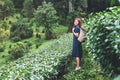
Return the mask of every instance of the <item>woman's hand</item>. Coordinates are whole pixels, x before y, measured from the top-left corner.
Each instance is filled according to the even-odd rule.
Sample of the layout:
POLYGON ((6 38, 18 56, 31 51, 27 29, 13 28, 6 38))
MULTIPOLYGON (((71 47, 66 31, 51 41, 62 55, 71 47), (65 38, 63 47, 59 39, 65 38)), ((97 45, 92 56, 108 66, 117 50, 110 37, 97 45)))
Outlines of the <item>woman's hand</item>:
POLYGON ((78 37, 79 34, 74 32, 74 28, 72 28, 72 31, 75 36, 78 37))

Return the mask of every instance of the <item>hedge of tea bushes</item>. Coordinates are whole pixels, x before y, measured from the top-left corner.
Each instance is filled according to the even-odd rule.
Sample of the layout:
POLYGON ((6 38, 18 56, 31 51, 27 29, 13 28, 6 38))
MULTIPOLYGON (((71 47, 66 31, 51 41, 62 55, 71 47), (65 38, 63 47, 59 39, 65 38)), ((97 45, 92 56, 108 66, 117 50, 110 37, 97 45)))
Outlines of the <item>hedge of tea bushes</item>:
POLYGON ((104 71, 108 73, 108 76, 111 76, 116 74, 120 74, 120 6, 116 6, 118 7, 111 7, 102 12, 101 12, 94 14, 89 15, 89 19, 86 20, 86 25, 88 29, 87 38, 87 45, 89 52, 94 54, 95 55, 96 55, 95 59, 100 63, 103 68, 104 71))
POLYGON ((58 39, 53 41, 47 45, 41 48, 40 48, 34 52, 32 52, 33 54, 26 55, 23 57, 12 63, 8 64, 8 66, 4 66, 0 71, 0 80, 55 80, 59 78, 60 78, 61 70, 63 74, 66 70, 67 69, 65 69, 71 60, 71 56, 72 40, 72 34, 66 34, 62 36, 58 39))

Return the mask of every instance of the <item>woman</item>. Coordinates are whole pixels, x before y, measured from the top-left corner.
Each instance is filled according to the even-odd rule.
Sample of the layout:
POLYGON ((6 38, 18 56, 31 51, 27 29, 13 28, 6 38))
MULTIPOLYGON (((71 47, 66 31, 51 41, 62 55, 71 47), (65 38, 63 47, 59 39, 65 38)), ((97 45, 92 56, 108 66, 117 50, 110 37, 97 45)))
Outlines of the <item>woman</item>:
POLYGON ((84 30, 84 31, 86 30, 82 27, 82 23, 80 19, 81 18, 75 18, 74 23, 73 30, 72 28, 73 36, 73 43, 72 56, 76 58, 76 66, 75 70, 77 70, 81 69, 80 64, 82 56, 82 48, 81 41, 80 43, 77 39, 80 33, 80 29, 84 30))

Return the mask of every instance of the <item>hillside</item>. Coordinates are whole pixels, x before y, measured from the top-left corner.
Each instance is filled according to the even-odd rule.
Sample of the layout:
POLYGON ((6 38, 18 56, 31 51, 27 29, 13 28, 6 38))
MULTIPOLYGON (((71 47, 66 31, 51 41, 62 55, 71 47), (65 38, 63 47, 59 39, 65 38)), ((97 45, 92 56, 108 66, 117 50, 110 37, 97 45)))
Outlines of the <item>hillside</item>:
POLYGON ((79 71, 75 71, 75 62, 74 58, 71 57, 72 39, 72 35, 71 33, 69 34, 65 34, 58 39, 50 41, 46 43, 40 47, 36 51, 30 52, 33 54, 26 55, 23 57, 2 68, 0 71, 0 79, 5 80, 21 79, 26 80, 62 80, 81 80, 85 79, 96 80, 113 80, 108 77, 103 75, 103 73, 99 66, 93 58, 93 56, 92 54, 88 54, 85 48, 85 44, 87 43, 83 43, 84 55, 83 59, 82 60, 82 66, 81 64, 82 69, 79 71))
POLYGON ((34 52, 31 51, 32 54, 28 55, 25 56, 6 66, 6 67, 4 66, 0 71, 0 79, 10 79, 8 80, 17 79, 23 79, 27 80, 32 79, 30 80, 35 79, 35 80, 46 79, 53 79, 57 78, 57 77, 61 72, 60 68, 61 69, 64 71, 64 66, 66 66, 67 62, 71 61, 70 60, 69 56, 71 51, 71 44, 72 38, 70 41, 71 36, 70 33, 69 35, 65 35, 60 38, 61 39, 55 40, 54 40, 49 43, 43 47, 41 49, 41 47, 37 50, 34 52), (67 39, 64 39, 65 38, 67 39))
POLYGON ((66 33, 69 29, 67 28, 73 28, 69 26, 73 24, 73 22, 69 20, 70 19, 74 20, 73 17, 78 16, 82 16, 79 12, 75 14, 71 15, 71 12, 68 16, 69 25, 62 19, 62 15, 60 19, 56 14, 56 11, 51 3, 47 4, 48 3, 44 2, 45 5, 41 5, 38 9, 37 8, 34 14, 30 14, 34 16, 35 17, 28 18, 27 16, 17 13, 11 16, 10 15, 5 17, 5 18, 0 20, 0 75, 0 80, 119 80, 120 78, 120 23, 120 6, 111 7, 101 12, 92 13, 86 16, 86 18, 81 18, 82 22, 83 20, 83 25, 86 29, 87 34, 86 35, 86 41, 82 43, 83 52, 83 56, 81 60, 81 69, 75 72, 75 68, 76 64, 75 60, 76 59, 71 56, 72 47, 73 35, 72 33, 66 33), (57 20, 61 20, 59 25, 57 21, 57 20))

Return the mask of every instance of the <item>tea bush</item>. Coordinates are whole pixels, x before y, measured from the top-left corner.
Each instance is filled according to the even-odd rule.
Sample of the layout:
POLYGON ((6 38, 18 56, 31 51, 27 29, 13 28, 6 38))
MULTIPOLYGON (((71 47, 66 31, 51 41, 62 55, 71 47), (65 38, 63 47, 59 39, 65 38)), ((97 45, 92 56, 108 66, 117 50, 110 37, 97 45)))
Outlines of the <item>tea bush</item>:
POLYGON ((105 11, 94 14, 92 14, 90 15, 88 20, 86 20, 86 26, 88 26, 88 30, 89 30, 87 34, 87 40, 88 38, 87 45, 88 49, 90 53, 92 53, 96 56, 95 59, 96 60, 100 63, 103 68, 104 71, 108 73, 108 76, 111 76, 115 74, 119 74, 120 72, 120 34, 119 36, 120 32, 120 6, 116 7, 113 7, 109 8, 105 11))
POLYGON ((106 74, 104 74, 104 73, 100 66, 97 62, 97 61, 94 60, 94 54, 89 53, 88 48, 86 48, 86 43, 84 43, 82 44, 83 50, 83 56, 81 60, 81 69, 77 71, 75 71, 75 68, 76 64, 75 59, 71 60, 70 64, 68 65, 67 70, 68 70, 66 74, 63 75, 63 79, 61 80, 114 80, 110 77, 106 76, 106 74))
MULTIPOLYGON (((70 55, 71 53, 72 41, 72 35, 70 34, 66 34, 62 36, 57 40, 55 40, 50 43, 49 43, 45 46, 41 48, 39 48, 35 52, 31 52, 35 54, 33 54, 25 55, 25 56, 10 64, 8 66, 4 67, 0 70, 0 79, 5 80, 14 80, 18 79, 27 80, 58 80, 59 77, 61 72, 61 70, 63 74, 66 70, 67 65, 70 63, 71 59, 70 55)), ((23 51, 23 48, 22 49, 23 51)))

